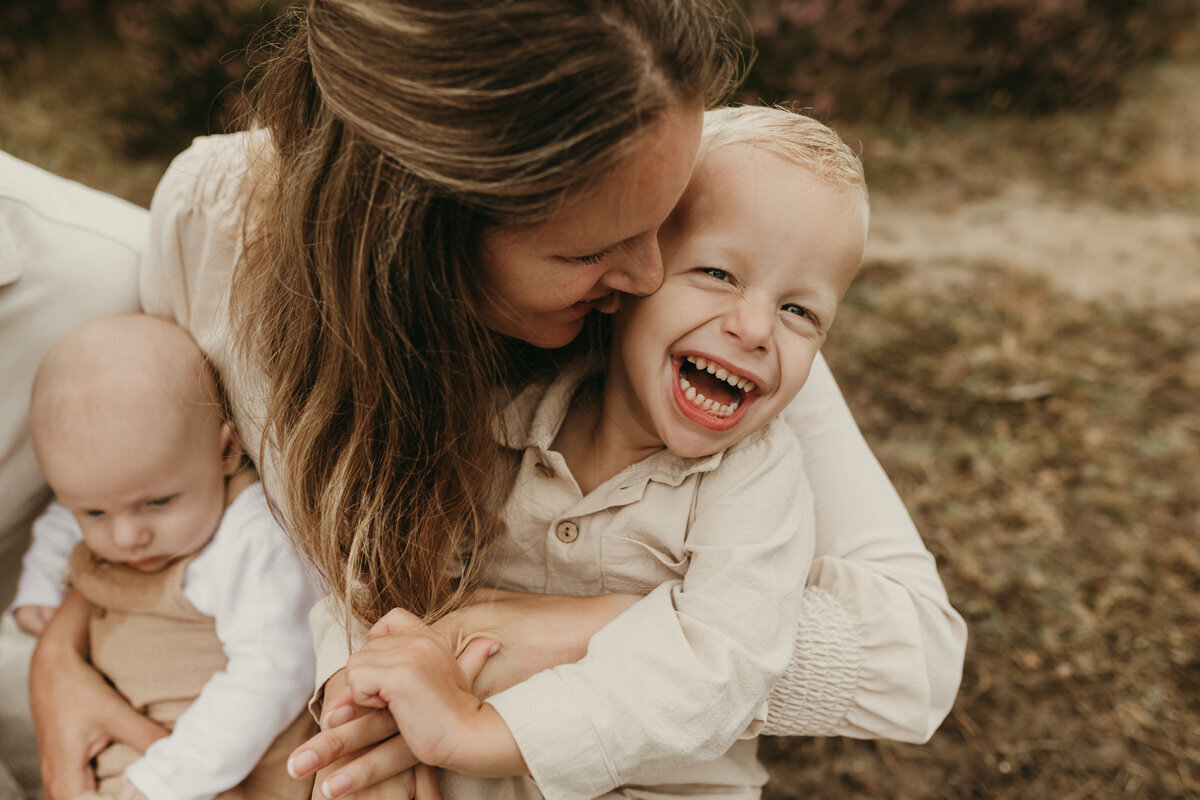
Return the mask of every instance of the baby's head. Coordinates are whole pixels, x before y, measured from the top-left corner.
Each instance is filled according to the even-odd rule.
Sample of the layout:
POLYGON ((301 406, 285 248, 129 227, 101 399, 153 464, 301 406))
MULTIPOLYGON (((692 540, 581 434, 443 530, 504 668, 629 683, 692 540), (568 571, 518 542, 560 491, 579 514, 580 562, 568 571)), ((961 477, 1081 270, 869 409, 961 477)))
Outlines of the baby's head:
POLYGON ((98 557, 148 571, 160 570, 173 560, 202 548, 214 536, 226 505, 226 480, 241 466, 241 451, 225 418, 215 374, 195 342, 184 330, 162 319, 143 315, 122 315, 89 322, 65 338, 43 360, 35 380, 30 408, 34 449, 46 479, 58 499, 78 520, 86 543, 98 557))
POLYGON ((659 235, 664 264, 664 284, 653 296, 624 300, 616 325, 609 381, 635 398, 641 424, 677 454, 695 457, 723 450, 767 424, 789 404, 805 382, 844 293, 861 263, 869 217, 867 190, 859 158, 830 129, 813 119, 780 109, 745 107, 708 112, 696 169, 686 191, 659 235))

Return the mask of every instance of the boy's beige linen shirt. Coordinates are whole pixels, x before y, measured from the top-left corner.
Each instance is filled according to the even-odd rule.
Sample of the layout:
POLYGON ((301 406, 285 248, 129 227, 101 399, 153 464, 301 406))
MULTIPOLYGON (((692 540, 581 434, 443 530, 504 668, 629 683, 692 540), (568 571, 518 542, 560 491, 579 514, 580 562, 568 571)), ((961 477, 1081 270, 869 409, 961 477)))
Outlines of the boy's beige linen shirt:
POLYGON ((591 639, 585 659, 540 674, 490 699, 511 730, 541 790, 548 798, 591 798, 623 784, 760 786, 766 778, 749 742, 725 753, 741 735, 755 735, 762 727, 765 700, 791 658, 802 590, 796 576, 808 573, 813 551, 812 502, 797 440, 778 419, 729 449, 704 458, 683 458, 663 449, 629 467, 585 495, 552 445, 586 369, 576 364, 547 386, 530 387, 511 403, 503 421, 502 442, 521 453, 521 464, 504 516, 508 534, 489 551, 482 582, 513 591, 589 596, 613 592, 646 596, 591 639))

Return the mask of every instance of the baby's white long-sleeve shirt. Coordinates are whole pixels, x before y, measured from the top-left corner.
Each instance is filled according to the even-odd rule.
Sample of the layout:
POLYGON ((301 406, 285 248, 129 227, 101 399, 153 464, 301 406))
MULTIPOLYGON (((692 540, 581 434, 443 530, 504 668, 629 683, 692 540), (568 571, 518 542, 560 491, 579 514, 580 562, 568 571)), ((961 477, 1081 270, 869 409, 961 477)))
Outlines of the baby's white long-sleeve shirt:
MULTIPOLYGON (((200 694, 180 716, 171 735, 153 744, 125 773, 132 783, 151 800, 206 800, 238 784, 249 774, 277 735, 304 709, 313 682, 315 661, 307 615, 320 594, 271 512, 261 483, 242 491, 226 510, 215 536, 185 570, 182 593, 197 610, 214 619, 216 632, 229 663, 209 679, 200 694)), ((53 503, 34 525, 34 540, 26 557, 16 605, 59 605, 64 591, 62 577, 71 551, 83 536, 71 512, 53 503)))

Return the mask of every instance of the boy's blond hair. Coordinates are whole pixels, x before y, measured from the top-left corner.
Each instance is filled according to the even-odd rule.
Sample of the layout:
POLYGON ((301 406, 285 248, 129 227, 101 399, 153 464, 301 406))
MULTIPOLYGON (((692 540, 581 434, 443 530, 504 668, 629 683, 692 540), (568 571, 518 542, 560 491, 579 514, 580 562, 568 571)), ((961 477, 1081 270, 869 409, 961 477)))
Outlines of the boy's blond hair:
POLYGON ((714 151, 729 145, 746 144, 765 150, 831 184, 860 192, 863 200, 864 226, 869 222, 869 196, 862 164, 858 156, 832 129, 811 117, 779 107, 738 106, 721 108, 705 112, 703 133, 697 163, 702 164, 705 158, 714 151))

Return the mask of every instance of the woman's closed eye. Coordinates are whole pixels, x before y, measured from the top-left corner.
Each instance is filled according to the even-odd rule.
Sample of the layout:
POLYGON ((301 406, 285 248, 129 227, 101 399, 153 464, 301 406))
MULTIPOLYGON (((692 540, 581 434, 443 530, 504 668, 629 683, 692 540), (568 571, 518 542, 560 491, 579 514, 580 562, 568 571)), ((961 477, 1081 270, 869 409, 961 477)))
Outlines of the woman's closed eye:
POLYGON ((616 247, 608 247, 601 251, 589 255, 568 257, 567 260, 587 265, 595 265, 601 261, 613 251, 616 247))

